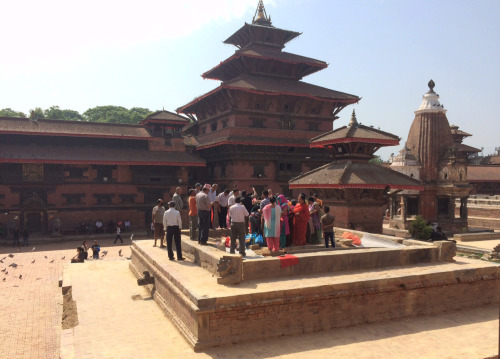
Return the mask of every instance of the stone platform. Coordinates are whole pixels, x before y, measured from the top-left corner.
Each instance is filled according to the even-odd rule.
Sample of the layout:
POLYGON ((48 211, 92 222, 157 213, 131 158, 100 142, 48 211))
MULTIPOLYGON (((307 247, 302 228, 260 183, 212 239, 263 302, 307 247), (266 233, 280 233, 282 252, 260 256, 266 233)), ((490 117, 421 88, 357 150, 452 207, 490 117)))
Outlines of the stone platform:
MULTIPOLYGON (((352 266, 337 270, 282 277, 273 276, 273 269, 269 268, 269 277, 247 279, 236 285, 217 285, 213 259, 225 254, 214 247, 200 247, 192 242, 190 247, 186 246, 186 257, 193 259, 182 262, 169 261, 165 250, 152 247, 153 241, 144 240, 133 243, 130 267, 136 277, 141 277, 146 270, 156 279, 154 285, 147 285, 155 300, 180 331, 191 346, 198 351, 209 347, 258 339, 321 331, 333 328, 386 321, 392 319, 441 313, 447 311, 480 306, 499 302, 498 289, 500 285, 500 265, 460 257, 456 262, 429 261, 425 263, 406 263, 384 267, 384 261, 378 261, 377 267, 361 269, 352 266)), ((331 256, 330 261, 341 261, 340 257, 331 256)), ((308 254, 296 254, 299 260, 308 254)))

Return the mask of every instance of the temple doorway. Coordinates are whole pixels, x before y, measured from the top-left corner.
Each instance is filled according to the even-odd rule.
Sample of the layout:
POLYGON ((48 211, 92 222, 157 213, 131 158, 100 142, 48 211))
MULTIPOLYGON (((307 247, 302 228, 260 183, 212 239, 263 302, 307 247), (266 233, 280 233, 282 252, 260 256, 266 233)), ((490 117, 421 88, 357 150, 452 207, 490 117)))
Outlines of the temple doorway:
POLYGON ((31 233, 41 233, 42 231, 43 216, 43 212, 25 212, 24 215, 24 226, 26 226, 31 233))

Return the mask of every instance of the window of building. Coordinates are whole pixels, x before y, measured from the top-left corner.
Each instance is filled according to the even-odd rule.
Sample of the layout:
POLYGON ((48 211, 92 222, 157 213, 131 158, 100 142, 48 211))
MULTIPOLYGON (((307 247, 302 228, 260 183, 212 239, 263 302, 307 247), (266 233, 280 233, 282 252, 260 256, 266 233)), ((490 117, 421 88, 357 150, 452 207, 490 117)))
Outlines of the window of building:
POLYGON ((107 166, 101 166, 97 167, 97 181, 104 182, 108 182, 112 180, 112 168, 107 166))
POLYGON ((258 128, 264 128, 264 119, 260 118, 251 118, 251 127, 258 128))
POLYGON ((206 126, 204 126, 200 128, 200 130, 201 134, 205 134, 206 132, 206 126))
POLYGON ((439 198, 437 199, 438 211, 438 215, 448 215, 449 211, 449 199, 447 198, 439 198))
POLYGON ((210 128, 212 132, 217 130, 217 122, 215 121, 211 123, 210 124, 210 128))
POLYGON ((291 130, 291 121, 286 119, 283 119, 281 122, 281 129, 284 130, 291 130))
POLYGON ((418 215, 418 199, 416 198, 407 198, 406 204, 407 208, 407 215, 410 216, 414 216, 418 215))
POLYGON ((227 128, 228 126, 228 119, 225 119, 221 121, 222 127, 223 128, 227 128))
POLYGON ((289 112, 289 105, 287 104, 286 103, 283 107, 283 112, 289 112))
MULTIPOLYGON (((156 205, 157 200, 163 198, 163 191, 159 190, 150 190, 144 192, 144 203, 154 205, 156 205)), ((168 187, 164 190, 169 191, 168 187)))
POLYGON ((108 205, 112 204, 112 199, 114 195, 110 194, 95 194, 94 197, 95 199, 96 197, 97 205, 108 205))
POLYGON ((120 199, 122 204, 133 204, 135 203, 135 199, 136 195, 134 194, 120 194, 120 199))
POLYGON ((317 123, 309 123, 309 131, 319 131, 319 124, 317 123))
POLYGON ((260 178, 265 177, 265 164, 253 164, 253 176, 256 177, 260 178))
POLYGON ((279 163, 279 171, 282 172, 291 172, 292 170, 292 164, 290 163, 279 163))
POLYGON ((64 194, 62 195, 65 199, 65 204, 68 205, 81 205, 83 202, 84 194, 64 194))
POLYGON ((84 168, 68 168, 67 170, 69 179, 70 178, 80 178, 84 177, 84 168))

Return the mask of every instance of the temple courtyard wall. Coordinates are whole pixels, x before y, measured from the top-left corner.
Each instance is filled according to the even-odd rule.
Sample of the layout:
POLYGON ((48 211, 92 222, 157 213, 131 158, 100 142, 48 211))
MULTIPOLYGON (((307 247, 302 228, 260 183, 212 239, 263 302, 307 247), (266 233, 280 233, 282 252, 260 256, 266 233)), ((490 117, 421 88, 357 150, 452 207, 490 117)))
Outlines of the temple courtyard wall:
POLYGON ((392 250, 371 248, 366 249, 323 251, 316 255, 315 261, 309 262, 315 256, 310 253, 295 253, 299 263, 293 273, 281 270, 279 258, 245 259, 242 264, 242 281, 238 284, 217 284, 217 265, 226 254, 212 245, 199 248, 183 236, 183 251, 189 261, 175 263, 168 260, 166 251, 159 251, 148 241, 134 242, 131 248, 132 256, 130 268, 138 279, 148 270, 155 282, 147 286, 155 300, 195 350, 221 345, 259 339, 299 334, 369 323, 381 322, 398 318, 437 314, 448 311, 491 304, 499 302, 500 268, 497 264, 458 257, 456 262, 444 261, 451 253, 432 245, 417 246, 413 241, 406 241, 406 248, 392 250))

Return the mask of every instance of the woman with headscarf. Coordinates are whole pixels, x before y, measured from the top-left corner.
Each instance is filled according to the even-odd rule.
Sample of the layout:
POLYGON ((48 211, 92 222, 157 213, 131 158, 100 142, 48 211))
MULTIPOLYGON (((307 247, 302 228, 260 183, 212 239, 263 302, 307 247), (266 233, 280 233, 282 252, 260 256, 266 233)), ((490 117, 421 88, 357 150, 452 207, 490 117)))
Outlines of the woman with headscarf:
POLYGON ((314 197, 308 197, 308 201, 310 217, 308 224, 309 224, 310 236, 310 244, 316 244, 321 243, 321 226, 319 213, 320 209, 319 204, 315 201, 314 197))
POLYGON ((264 231, 268 247, 268 248, 271 253, 279 251, 280 229, 281 214, 281 210, 280 206, 276 204, 276 197, 272 196, 269 199, 270 203, 263 208, 262 213, 264 221, 264 231))
POLYGON ((281 215, 280 238, 280 248, 285 248, 287 244, 287 237, 290 233, 289 222, 288 218, 289 208, 286 197, 282 194, 280 194, 277 199, 279 205, 280 205, 281 211, 281 215))
POLYGON ((303 192, 298 197, 298 202, 295 206, 293 210, 294 215, 293 230, 293 245, 305 245, 306 241, 306 237, 307 227, 309 219, 309 210, 308 206, 306 202, 306 196, 303 192))

